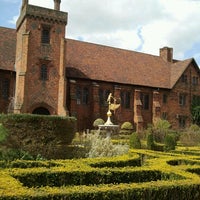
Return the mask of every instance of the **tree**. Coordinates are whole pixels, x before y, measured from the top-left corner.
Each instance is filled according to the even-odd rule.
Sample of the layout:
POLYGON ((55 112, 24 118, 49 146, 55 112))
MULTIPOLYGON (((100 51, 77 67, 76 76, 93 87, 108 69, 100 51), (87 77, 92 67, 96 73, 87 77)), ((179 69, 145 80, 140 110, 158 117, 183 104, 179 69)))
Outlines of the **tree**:
POLYGON ((194 96, 193 100, 192 101, 191 111, 193 123, 199 125, 200 125, 200 96, 194 96))

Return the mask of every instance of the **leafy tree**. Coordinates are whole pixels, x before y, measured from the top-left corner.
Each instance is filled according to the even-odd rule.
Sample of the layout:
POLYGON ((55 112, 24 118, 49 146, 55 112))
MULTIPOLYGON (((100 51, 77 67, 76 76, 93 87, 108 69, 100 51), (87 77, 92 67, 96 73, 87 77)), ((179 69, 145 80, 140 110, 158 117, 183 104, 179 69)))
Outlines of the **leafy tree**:
POLYGON ((194 97, 192 101, 192 105, 191 109, 192 119, 194 124, 200 125, 200 96, 194 96, 194 97))

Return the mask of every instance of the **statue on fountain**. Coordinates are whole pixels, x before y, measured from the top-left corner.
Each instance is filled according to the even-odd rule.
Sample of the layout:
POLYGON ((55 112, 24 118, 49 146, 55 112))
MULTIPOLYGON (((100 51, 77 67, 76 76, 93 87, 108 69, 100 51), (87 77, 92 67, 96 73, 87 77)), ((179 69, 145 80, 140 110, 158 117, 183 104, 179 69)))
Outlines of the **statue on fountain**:
POLYGON ((111 95, 113 94, 111 93, 110 93, 107 99, 108 105, 107 120, 105 124, 106 125, 113 125, 112 121, 111 120, 112 113, 111 110, 114 111, 115 114, 115 110, 119 108, 120 104, 117 104, 117 99, 111 95))

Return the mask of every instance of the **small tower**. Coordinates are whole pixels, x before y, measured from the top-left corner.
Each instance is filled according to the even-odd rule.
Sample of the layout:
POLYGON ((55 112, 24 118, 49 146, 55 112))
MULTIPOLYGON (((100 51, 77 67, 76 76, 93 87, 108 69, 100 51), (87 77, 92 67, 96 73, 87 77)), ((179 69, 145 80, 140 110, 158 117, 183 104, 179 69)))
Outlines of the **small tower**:
POLYGON ((65 115, 67 114, 65 97, 66 99, 66 90, 65 67, 65 54, 66 50, 65 39, 65 28, 67 24, 67 12, 60 12, 60 4, 61 0, 54 0, 55 4, 55 10, 27 4, 29 0, 22 0, 21 12, 16 24, 17 37, 16 48, 16 58, 15 62, 16 70, 16 83, 15 98, 14 113, 21 113, 45 114, 58 115, 65 115))
POLYGON ((54 10, 56 10, 60 11, 60 6, 61 0, 54 0, 54 10))

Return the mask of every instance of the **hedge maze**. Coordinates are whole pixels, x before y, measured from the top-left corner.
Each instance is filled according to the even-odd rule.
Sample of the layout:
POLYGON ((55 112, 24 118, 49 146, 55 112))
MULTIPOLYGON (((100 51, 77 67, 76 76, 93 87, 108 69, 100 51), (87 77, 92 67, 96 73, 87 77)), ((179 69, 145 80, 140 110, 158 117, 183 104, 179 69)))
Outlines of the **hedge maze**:
POLYGON ((24 161, 18 160, 10 162, 0 161, 0 199, 59 199, 74 200, 93 199, 97 200, 108 199, 119 200, 140 199, 149 200, 153 199, 174 200, 172 199, 191 200, 200 199, 200 149, 182 149, 169 153, 158 152, 147 150, 131 150, 128 155, 109 158, 81 159, 67 160, 29 161, 24 161))

